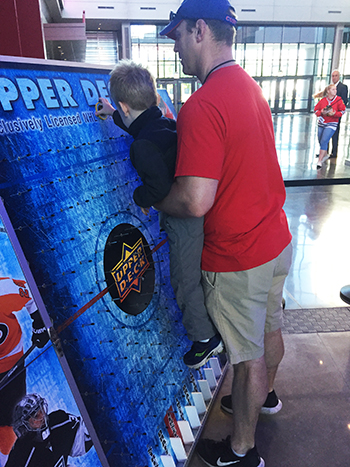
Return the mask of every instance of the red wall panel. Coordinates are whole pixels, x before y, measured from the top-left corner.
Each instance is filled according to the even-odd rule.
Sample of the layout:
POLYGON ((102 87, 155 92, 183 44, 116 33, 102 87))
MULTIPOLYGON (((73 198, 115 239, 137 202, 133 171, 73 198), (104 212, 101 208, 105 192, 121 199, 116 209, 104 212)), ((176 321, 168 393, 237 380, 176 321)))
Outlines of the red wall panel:
POLYGON ((0 0, 0 19, 1 23, 0 34, 0 55, 7 55, 40 58, 45 58, 43 36, 41 19, 40 15, 39 0, 0 0))

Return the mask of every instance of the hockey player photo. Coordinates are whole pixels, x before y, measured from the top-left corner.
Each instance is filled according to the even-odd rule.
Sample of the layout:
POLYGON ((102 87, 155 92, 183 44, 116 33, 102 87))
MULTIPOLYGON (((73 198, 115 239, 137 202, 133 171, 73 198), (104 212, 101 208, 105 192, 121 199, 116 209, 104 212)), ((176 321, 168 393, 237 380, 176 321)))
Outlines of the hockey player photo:
POLYGON ((8 458, 6 467, 69 467, 74 467, 68 463, 68 457, 80 457, 87 453, 93 445, 84 423, 80 417, 68 413, 63 410, 58 410, 48 413, 48 405, 45 399, 38 394, 33 393, 25 396, 15 407, 13 415, 13 429, 17 436, 17 440, 8 458))
POLYGON ((13 411, 16 404, 26 393, 26 373, 24 367, 24 361, 20 361, 23 353, 22 330, 15 313, 26 308, 32 320, 32 344, 39 348, 43 348, 49 340, 49 336, 35 303, 30 296, 29 291, 24 280, 16 280, 9 277, 0 277, 0 466, 4 465, 7 457, 16 439, 16 436, 11 425, 13 411), (6 377, 10 371, 11 375, 6 381, 6 377), (13 371, 14 367, 18 364, 18 367, 13 371))

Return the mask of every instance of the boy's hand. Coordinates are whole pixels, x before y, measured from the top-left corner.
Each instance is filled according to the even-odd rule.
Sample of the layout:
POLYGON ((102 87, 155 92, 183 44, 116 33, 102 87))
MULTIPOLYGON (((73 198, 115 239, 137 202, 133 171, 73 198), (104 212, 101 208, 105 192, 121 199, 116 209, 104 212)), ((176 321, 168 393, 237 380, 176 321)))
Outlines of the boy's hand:
POLYGON ((140 208, 143 214, 147 216, 149 215, 150 208, 144 208, 142 207, 140 208))
POLYGON ((109 114, 111 117, 116 109, 109 103, 107 99, 103 98, 99 98, 99 100, 96 106, 96 108, 95 115, 98 116, 108 116, 109 114))

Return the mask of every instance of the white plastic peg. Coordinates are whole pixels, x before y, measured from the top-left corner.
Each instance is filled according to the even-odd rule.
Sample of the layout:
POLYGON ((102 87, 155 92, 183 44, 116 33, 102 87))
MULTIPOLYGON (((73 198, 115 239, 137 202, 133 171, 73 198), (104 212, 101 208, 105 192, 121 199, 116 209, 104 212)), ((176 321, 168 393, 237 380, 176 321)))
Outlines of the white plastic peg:
POLYGON ((211 357, 209 360, 210 367, 213 369, 214 374, 216 378, 218 378, 220 377, 222 373, 219 361, 217 357, 211 357))
POLYGON ((179 428, 182 436, 183 442, 186 444, 193 443, 194 441, 194 437, 190 426, 187 420, 179 420, 178 423, 179 428))
POLYGON ((193 429, 200 427, 200 421, 197 410, 195 406, 185 406, 186 413, 188 417, 189 421, 190 424, 193 429))
POLYGON ((172 456, 168 455, 161 455, 160 457, 162 464, 163 462, 163 467, 176 467, 176 465, 174 461, 172 456))
POLYGON ((178 462, 184 461, 188 458, 187 457, 181 438, 170 437, 170 441, 171 445, 176 457, 178 462))
POLYGON ((205 401, 209 400, 212 398, 212 394, 207 380, 198 380, 198 383, 200 387, 200 389, 203 395, 205 401))
POLYGON ((206 411, 206 407, 202 392, 192 392, 191 395, 192 393, 193 400, 198 413, 200 415, 204 414, 206 411))
POLYGON ((212 368, 205 368, 204 371, 205 377, 208 382, 210 388, 212 389, 216 387, 217 383, 216 379, 213 372, 212 368))

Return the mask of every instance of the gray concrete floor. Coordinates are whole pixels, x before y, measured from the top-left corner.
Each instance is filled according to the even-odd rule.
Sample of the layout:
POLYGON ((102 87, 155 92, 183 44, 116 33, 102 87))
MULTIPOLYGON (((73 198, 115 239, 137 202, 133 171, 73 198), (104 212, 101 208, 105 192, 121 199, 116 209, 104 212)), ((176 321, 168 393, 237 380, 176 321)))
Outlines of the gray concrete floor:
MULTIPOLYGON (((256 442, 260 454, 264 459, 267 467, 345 467, 350 465, 350 410, 350 332, 335 332, 291 335, 285 335, 285 356, 280 366, 275 385, 276 391, 283 404, 282 410, 274 415, 260 415, 256 435, 256 442)), ((229 393, 232 380, 232 369, 230 366, 213 405, 202 433, 202 437, 220 440, 225 438, 230 432, 231 415, 224 413, 220 408, 220 397, 229 393)), ((191 467, 201 467, 205 466, 195 452, 188 464, 191 467)))

